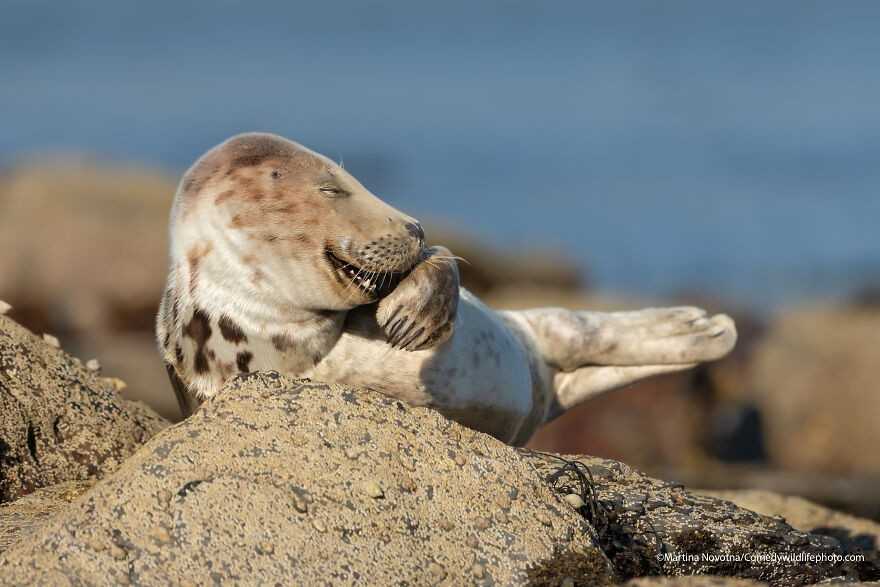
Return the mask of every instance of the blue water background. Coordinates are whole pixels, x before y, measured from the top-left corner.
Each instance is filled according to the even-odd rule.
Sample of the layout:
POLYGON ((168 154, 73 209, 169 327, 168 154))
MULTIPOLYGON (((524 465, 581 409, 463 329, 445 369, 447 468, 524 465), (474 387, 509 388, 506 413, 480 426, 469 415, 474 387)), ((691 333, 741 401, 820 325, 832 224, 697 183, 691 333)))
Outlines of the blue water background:
POLYGON ((241 130, 269 130, 289 136, 340 160, 382 198, 420 217, 443 218, 498 245, 559 247, 569 252, 601 288, 658 295, 694 288, 767 308, 783 301, 844 294, 880 277, 880 2, 741 1, 503 2, 424 2, 400 0, 349 2, 152 2, 15 0, 0 2, 0 162, 8 164, 28 154, 50 151, 87 151, 112 160, 145 162, 178 173, 206 148, 241 130))

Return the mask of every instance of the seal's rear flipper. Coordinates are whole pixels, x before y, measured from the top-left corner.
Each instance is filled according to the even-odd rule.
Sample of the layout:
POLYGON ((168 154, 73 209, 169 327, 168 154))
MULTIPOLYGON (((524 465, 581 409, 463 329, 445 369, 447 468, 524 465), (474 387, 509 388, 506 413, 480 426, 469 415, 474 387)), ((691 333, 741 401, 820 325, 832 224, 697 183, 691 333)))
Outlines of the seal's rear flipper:
POLYGON ((696 363, 686 364, 631 366, 597 366, 585 367, 569 372, 557 372, 554 377, 554 389, 556 400, 545 418, 545 422, 554 419, 569 409, 597 395, 621 388, 640 380, 657 375, 681 371, 695 367, 696 363))

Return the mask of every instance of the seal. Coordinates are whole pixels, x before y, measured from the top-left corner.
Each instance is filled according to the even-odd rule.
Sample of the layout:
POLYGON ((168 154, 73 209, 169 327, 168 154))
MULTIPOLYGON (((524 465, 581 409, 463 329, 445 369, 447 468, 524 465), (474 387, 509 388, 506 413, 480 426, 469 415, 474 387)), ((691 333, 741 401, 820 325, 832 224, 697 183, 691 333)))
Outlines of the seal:
POLYGON ((378 199, 341 166, 295 142, 273 134, 251 133, 235 136, 205 153, 183 176, 175 196, 170 218, 170 269, 157 320, 158 345, 184 414, 192 413, 202 401, 218 393, 226 380, 238 373, 263 370, 371 388, 414 405, 431 407, 463 424, 513 444, 524 444, 539 426, 589 398, 651 376, 685 369, 725 356, 736 343, 736 328, 728 315, 709 316, 700 308, 684 307, 605 313, 548 308, 519 311, 493 311, 460 285, 456 259, 446 247, 428 247, 420 222, 378 199))

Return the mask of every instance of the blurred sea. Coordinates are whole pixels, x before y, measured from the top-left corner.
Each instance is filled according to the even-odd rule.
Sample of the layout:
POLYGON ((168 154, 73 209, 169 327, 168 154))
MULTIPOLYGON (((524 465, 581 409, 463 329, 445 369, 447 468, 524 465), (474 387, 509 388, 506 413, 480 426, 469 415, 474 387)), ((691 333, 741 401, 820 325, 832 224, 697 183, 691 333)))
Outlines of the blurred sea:
POLYGON ((414 2, 402 0, 349 2, 172 2, 3 0, 0 4, 0 162, 8 165, 29 154, 51 151, 86 151, 108 159, 160 165, 177 174, 205 149, 236 132, 273 130, 341 160, 377 194, 420 218, 443 218, 496 244, 558 246, 580 261, 598 287, 656 294, 697 289, 765 307, 801 298, 840 295, 880 276, 880 3, 874 1, 602 2, 414 2))

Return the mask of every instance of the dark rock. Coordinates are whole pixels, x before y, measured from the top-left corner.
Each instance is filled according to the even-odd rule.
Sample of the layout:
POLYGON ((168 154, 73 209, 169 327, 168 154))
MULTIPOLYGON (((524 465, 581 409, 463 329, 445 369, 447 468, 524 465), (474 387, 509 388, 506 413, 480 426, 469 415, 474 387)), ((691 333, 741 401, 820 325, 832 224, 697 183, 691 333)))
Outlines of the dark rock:
POLYGON ((101 477, 112 471, 144 442, 165 426, 166 422, 144 405, 126 401, 119 397, 116 382, 98 377, 82 365, 80 361, 51 346, 5 316, 0 316, 0 503, 8 502, 42 487, 68 481, 101 477))

